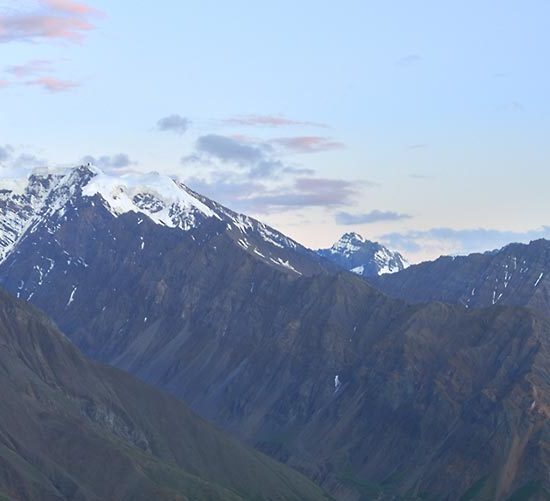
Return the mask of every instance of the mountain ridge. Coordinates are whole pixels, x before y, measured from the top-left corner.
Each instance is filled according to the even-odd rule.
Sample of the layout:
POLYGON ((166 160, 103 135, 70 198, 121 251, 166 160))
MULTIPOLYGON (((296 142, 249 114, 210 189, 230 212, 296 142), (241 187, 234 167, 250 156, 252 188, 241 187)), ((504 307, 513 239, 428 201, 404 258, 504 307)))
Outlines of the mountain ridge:
POLYGON ((229 232, 226 223, 213 217, 186 231, 168 227, 132 211, 115 216, 100 196, 78 198, 62 215, 42 220, 0 265, 0 284, 46 310, 85 354, 125 370, 183 399, 198 413, 252 445, 308 475, 339 499, 359 500, 365 497, 388 499, 458 499, 479 485, 479 499, 510 496, 534 481, 541 492, 550 488, 541 469, 548 466, 545 411, 549 397, 547 366, 548 322, 527 309, 504 306, 468 311, 459 306, 436 303, 411 305, 380 293, 362 278, 336 267, 325 267, 322 259, 286 248, 288 260, 300 273, 259 258, 252 248, 237 241, 260 242, 251 226, 229 232))

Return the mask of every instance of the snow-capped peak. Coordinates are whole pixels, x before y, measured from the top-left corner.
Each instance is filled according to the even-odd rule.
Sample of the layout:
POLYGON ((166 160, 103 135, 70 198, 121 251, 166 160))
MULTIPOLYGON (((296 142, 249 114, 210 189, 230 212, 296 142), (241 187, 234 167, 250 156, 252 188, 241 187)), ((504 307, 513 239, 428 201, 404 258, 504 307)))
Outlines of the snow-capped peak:
POLYGON ((261 259, 273 266, 301 274, 300 266, 295 260, 300 261, 299 254, 310 252, 292 240, 260 222, 241 214, 236 213, 211 200, 196 193, 177 180, 158 173, 107 173, 90 164, 56 171, 42 169, 33 173, 25 180, 23 189, 15 191, 0 183, 0 262, 6 259, 26 236, 41 228, 52 236, 69 219, 76 217, 83 209, 91 207, 107 211, 116 218, 129 212, 143 215, 156 224, 181 230, 186 232, 214 219, 225 223, 226 231, 237 244, 257 259, 261 259))
POLYGON ((362 276, 367 276, 378 275, 400 271, 408 266, 408 262, 398 252, 390 250, 377 242, 369 241, 357 233, 353 232, 348 232, 343 235, 333 246, 328 249, 319 249, 318 254, 325 257, 346 269, 362 276))
POLYGON ((337 254, 350 255, 354 252, 358 251, 366 241, 362 236, 357 233, 353 232, 348 232, 343 235, 330 249, 331 254, 337 254))
POLYGON ((94 167, 89 168, 95 174, 82 189, 82 195, 90 197, 100 195, 106 203, 109 209, 115 216, 128 212, 144 213, 157 223, 186 230, 194 226, 196 212, 207 218, 214 217, 220 218, 214 211, 190 192, 185 185, 168 176, 153 172, 145 174, 137 173, 128 173, 117 176, 109 175, 94 167))

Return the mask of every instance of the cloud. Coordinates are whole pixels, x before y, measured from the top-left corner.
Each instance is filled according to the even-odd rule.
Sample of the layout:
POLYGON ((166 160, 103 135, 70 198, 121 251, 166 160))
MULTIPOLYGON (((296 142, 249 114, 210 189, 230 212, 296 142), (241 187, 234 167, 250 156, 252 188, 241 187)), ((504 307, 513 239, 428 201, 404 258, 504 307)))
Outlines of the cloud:
MULTIPOLYGON (((361 185, 368 184, 335 179, 315 178, 315 170, 297 165, 290 165, 281 159, 282 147, 276 147, 273 141, 242 135, 229 136, 217 134, 207 134, 197 138, 194 152, 182 158, 181 164, 200 167, 201 173, 184 181, 197 190, 238 210, 260 212, 265 213, 309 207, 343 207, 351 203, 351 199, 356 196, 361 185)), ((309 149, 319 147, 320 142, 306 142, 309 149)))
POLYGON ((344 144, 326 137, 312 136, 300 136, 296 137, 288 137, 272 139, 270 143, 278 146, 289 152, 296 153, 314 153, 344 148, 344 144))
POLYGON ((52 61, 46 60, 32 60, 26 63, 18 65, 9 66, 6 68, 6 72, 13 75, 17 78, 24 78, 39 74, 48 73, 53 71, 53 65, 52 61))
POLYGON ((78 43, 82 41, 86 33, 94 29, 93 19, 102 15, 100 11, 84 3, 71 0, 39 0, 37 8, 29 11, 23 11, 15 10, 11 12, 0 14, 0 43, 17 42, 34 42, 44 40, 60 40, 78 43))
POLYGON ((173 114, 160 119, 157 123, 157 129, 160 131, 170 131, 180 135, 185 133, 188 129, 191 123, 190 120, 177 114, 173 114))
POLYGON ((297 178, 290 184, 273 188, 254 180, 233 177, 228 177, 226 172, 218 171, 212 180, 196 177, 192 177, 184 180, 190 187, 237 210, 246 212, 269 213, 313 207, 333 208, 349 205, 358 194, 358 183, 339 179, 311 178, 297 178))
POLYGON ((12 157, 13 152, 14 148, 10 145, 5 145, 4 147, 0 146, 0 163, 2 163, 8 160, 12 157))
POLYGON ((247 165, 253 165, 265 160, 265 146, 252 145, 231 137, 214 134, 209 134, 198 138, 196 144, 196 148, 198 152, 223 162, 231 162, 242 166, 247 165))
POLYGON ((328 128, 329 127, 325 124, 315 122, 294 120, 279 116, 265 115, 257 115, 254 114, 250 115, 240 115, 227 118, 221 121, 226 125, 235 126, 269 127, 298 126, 304 126, 324 128, 328 128))
POLYGON ((33 154, 26 152, 18 152, 16 148, 8 144, 0 147, 0 164, 5 171, 9 170, 12 171, 30 169, 37 167, 46 165, 46 160, 39 158, 33 154))
POLYGON ((5 88, 9 86, 9 82, 7 80, 1 79, 0 80, 0 89, 3 88, 5 88))
POLYGON ((396 248, 412 252, 420 252, 435 254, 466 254, 474 252, 481 252, 500 248, 512 242, 527 242, 540 238, 550 238, 550 226, 544 226, 540 228, 522 232, 480 228, 466 229, 455 229, 443 227, 426 230, 413 230, 402 233, 389 233, 380 237, 383 241, 396 248))
POLYGON ((49 92, 54 93, 66 92, 78 87, 82 84, 73 81, 63 80, 52 77, 43 77, 25 82, 25 86, 35 86, 40 87, 49 92))
POLYGON ((414 150, 425 149, 429 146, 427 144, 423 143, 419 143, 415 144, 412 144, 408 146, 407 147, 408 150, 414 150))
POLYGON ((374 210, 367 213, 353 214, 346 212, 338 212, 335 216, 336 223, 340 225, 351 225, 370 224, 378 222, 386 222, 403 220, 413 218, 410 215, 389 211, 374 210))
POLYGON ((397 64, 397 65, 402 66, 409 66, 418 63, 422 61, 422 57, 418 54, 408 54, 398 59, 397 64))
POLYGON ((26 153, 22 153, 12 159, 10 163, 10 166, 12 169, 23 170, 33 169, 37 167, 43 167, 47 165, 47 161, 36 156, 32 154, 26 153))
POLYGON ((88 155, 82 158, 80 163, 85 164, 89 163, 103 169, 114 170, 121 169, 132 166, 137 164, 137 162, 131 160, 127 154, 123 153, 119 153, 111 156, 107 155, 103 155, 99 157, 88 155))

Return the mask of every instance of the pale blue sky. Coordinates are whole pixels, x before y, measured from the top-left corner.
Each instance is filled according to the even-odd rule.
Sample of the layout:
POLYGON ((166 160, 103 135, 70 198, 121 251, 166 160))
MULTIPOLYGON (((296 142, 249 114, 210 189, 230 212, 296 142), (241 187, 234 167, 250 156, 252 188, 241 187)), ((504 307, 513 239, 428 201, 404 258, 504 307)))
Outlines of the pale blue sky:
POLYGON ((249 212, 312 247, 328 245, 345 231, 357 231, 369 238, 387 240, 415 260, 446 253, 485 250, 509 241, 546 236, 549 221, 550 90, 550 1, 544 0, 463 2, 281 1, 174 1, 144 2, 89 0, 0 1, 0 162, 5 172, 28 168, 37 159, 54 166, 73 164, 90 154, 110 168, 157 170, 176 175, 228 205, 249 212), (189 122, 186 130, 159 131, 158 120, 174 115, 189 122), (258 117, 283 118, 301 123, 272 126, 258 125, 258 117))

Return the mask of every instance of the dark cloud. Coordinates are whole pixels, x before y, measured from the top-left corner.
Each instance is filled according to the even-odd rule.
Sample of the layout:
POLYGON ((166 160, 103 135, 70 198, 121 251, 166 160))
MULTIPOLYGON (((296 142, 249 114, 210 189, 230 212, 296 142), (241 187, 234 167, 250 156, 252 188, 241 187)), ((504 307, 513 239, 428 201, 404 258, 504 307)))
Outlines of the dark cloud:
POLYGON ((107 155, 96 157, 89 155, 86 156, 81 159, 81 163, 85 164, 89 163, 103 169, 113 169, 113 170, 126 168, 137 164, 137 162, 131 160, 127 154, 123 153, 119 153, 111 156, 107 155))
POLYGON ((302 121, 294 120, 279 116, 265 115, 239 115, 222 120, 223 124, 236 126, 271 127, 294 126, 305 126, 314 127, 327 128, 329 127, 325 124, 307 121, 302 121))
POLYGON ((336 223, 340 225, 350 225, 369 224, 379 222, 389 222, 410 219, 412 216, 391 211, 386 211, 374 210, 367 213, 354 214, 347 212, 338 212, 335 216, 336 223))
POLYGON ((157 125, 157 129, 160 131, 168 131, 173 132, 180 135, 185 133, 188 129, 191 123, 190 120, 177 114, 173 114, 158 120, 157 125))
POLYGON ((527 242, 540 238, 550 238, 550 226, 543 226, 542 228, 523 232, 497 230, 481 228, 467 229, 437 228, 426 230, 413 230, 402 233, 390 233, 382 236, 381 239, 393 247, 412 252, 416 252, 430 248, 444 248, 453 249, 453 253, 463 254, 496 249, 513 242, 527 242))
POLYGON ((234 163, 243 166, 247 165, 249 166, 265 160, 266 152, 264 147, 247 143, 231 137, 214 134, 209 134, 198 138, 196 144, 196 148, 199 153, 224 162, 234 163))
POLYGON ((87 32, 94 29, 93 19, 101 16, 100 11, 84 3, 71 0, 39 0, 37 8, 33 10, 14 9, 5 13, 0 13, 0 43, 15 42, 34 42, 44 40, 60 40, 74 42, 81 42, 87 32))
POLYGON ((295 153, 314 153, 345 148, 344 144, 327 137, 311 136, 298 136, 296 137, 291 137, 277 138, 270 141, 270 143, 280 147, 287 151, 295 153))

